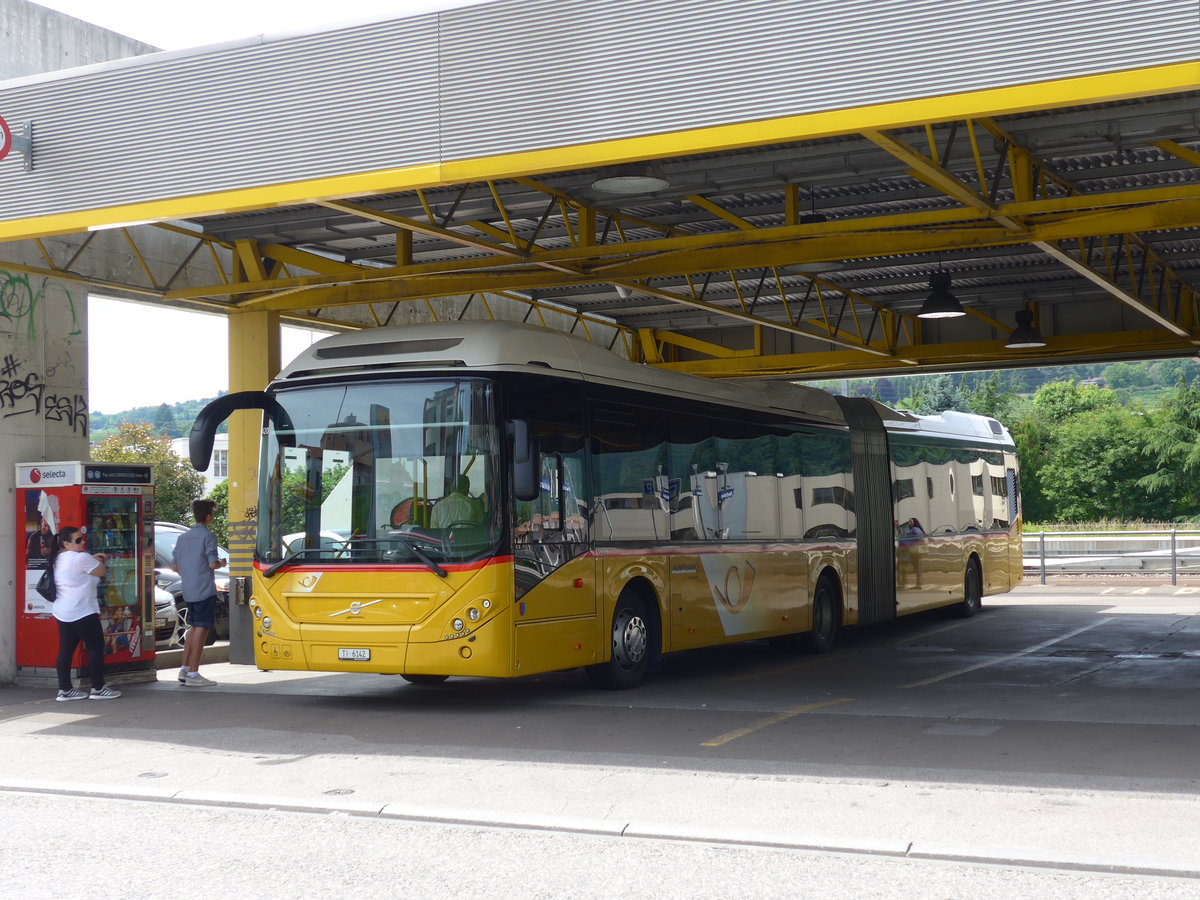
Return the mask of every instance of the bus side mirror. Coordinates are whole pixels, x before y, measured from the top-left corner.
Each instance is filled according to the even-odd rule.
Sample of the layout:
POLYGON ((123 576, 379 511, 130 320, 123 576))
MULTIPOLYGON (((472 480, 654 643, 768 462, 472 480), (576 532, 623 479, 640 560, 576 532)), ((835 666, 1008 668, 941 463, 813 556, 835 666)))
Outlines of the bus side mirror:
MULTIPOLYGON (((267 393, 259 391, 246 391, 223 395, 210 402, 198 414, 189 435, 189 460, 197 471, 204 471, 209 467, 216 430, 234 410, 259 409, 266 411, 277 431, 294 431, 293 425, 281 405, 267 393)), ((294 447, 294 434, 279 435, 281 444, 294 447)))
POLYGON ((523 420, 512 420, 513 449, 513 488, 515 498, 520 501, 534 501, 540 496, 540 487, 537 468, 537 454, 533 434, 527 422, 523 420))

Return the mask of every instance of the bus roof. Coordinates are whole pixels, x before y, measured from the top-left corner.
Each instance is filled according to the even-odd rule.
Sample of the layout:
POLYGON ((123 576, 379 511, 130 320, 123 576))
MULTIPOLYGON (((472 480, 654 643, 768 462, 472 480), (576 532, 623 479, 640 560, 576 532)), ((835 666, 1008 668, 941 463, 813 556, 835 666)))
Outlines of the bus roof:
MULTIPOLYGON (((783 381, 744 379, 713 380, 661 369, 627 360, 605 347, 568 334, 543 327, 503 321, 461 321, 368 329, 334 335, 313 344, 293 360, 276 378, 274 386, 366 372, 377 374, 477 370, 495 372, 557 373, 563 377, 746 408, 786 412, 815 421, 845 425, 845 417, 833 394, 783 381)), ((873 403, 888 428, 909 429, 958 437, 968 436, 1012 443, 1006 431, 994 419, 950 411, 939 416, 919 417, 873 403)))

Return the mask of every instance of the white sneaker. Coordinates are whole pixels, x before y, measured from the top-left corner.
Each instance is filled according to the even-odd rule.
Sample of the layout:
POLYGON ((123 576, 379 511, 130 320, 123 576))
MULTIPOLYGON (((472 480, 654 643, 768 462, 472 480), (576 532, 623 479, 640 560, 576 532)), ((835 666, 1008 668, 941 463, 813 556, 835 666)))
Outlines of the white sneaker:
POLYGON ((81 690, 76 689, 64 690, 59 689, 56 699, 58 701, 70 701, 87 699, 88 694, 81 690))
POLYGON ((187 677, 187 671, 182 669, 178 672, 178 681, 182 684, 186 681, 187 677))
POLYGON ((182 682, 189 687, 202 687, 215 685, 217 683, 197 673, 189 673, 182 682))
POLYGON ((121 697, 121 692, 117 691, 106 685, 98 689, 94 688, 90 690, 89 699, 94 700, 102 700, 115 699, 121 697))

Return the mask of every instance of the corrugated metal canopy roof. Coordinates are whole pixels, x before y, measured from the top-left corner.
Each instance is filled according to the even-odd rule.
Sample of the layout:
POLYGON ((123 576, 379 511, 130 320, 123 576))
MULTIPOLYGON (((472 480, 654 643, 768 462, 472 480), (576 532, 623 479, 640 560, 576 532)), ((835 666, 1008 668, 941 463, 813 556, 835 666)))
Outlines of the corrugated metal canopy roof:
MULTIPOLYGON (((840 131, 792 140, 759 141, 754 121, 735 121, 731 137, 712 124, 706 152, 673 152, 670 134, 640 145, 602 134, 592 150, 536 151, 439 170, 470 172, 471 178, 430 178, 409 190, 319 191, 299 201, 281 187, 228 213, 208 214, 203 197, 174 221, 178 233, 201 235, 227 264, 229 279, 107 286, 170 302, 275 310, 295 317, 369 324, 451 316, 552 317, 556 325, 577 330, 607 322, 606 339, 624 335, 628 352, 658 364, 718 376, 972 368, 1051 359, 1066 361, 1193 353, 1200 342, 1196 292, 1200 266, 1200 97, 1177 72, 1171 85, 1131 76, 1129 95, 1112 101, 1113 86, 1082 102, 1041 101, 1037 84, 1025 86, 1014 112, 996 112, 992 94, 959 93, 944 113, 880 128, 874 108, 842 111, 840 131), (967 317, 932 322, 915 317, 938 270, 948 272, 967 317), (1014 354, 1003 346, 1018 310, 1029 306, 1050 346, 1014 354), (652 174, 659 183, 643 192, 616 193, 595 187, 602 175, 652 174), (583 157, 605 165, 571 165, 583 157)), ((84 253, 68 272, 52 260, 44 271, 87 278, 84 253)), ((455 16, 495 16, 498 6, 516 13, 519 3, 456 11, 455 16)), ((703 136, 678 142, 685 149, 707 144, 703 136)))

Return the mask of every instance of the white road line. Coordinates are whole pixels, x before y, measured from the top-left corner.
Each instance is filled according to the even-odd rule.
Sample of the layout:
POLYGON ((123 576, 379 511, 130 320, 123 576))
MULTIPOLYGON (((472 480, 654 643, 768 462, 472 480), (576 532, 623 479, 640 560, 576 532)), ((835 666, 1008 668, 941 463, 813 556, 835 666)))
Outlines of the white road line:
POLYGON ((1037 651, 1114 620, 1112 616, 1091 624, 1080 628, 1009 655, 951 671, 944 674, 920 681, 900 686, 904 688, 912 688, 924 686, 951 678, 963 674, 1009 661, 1037 651))

